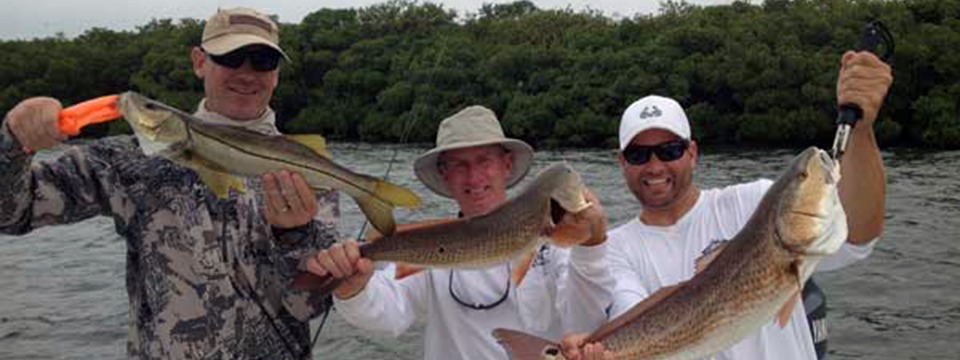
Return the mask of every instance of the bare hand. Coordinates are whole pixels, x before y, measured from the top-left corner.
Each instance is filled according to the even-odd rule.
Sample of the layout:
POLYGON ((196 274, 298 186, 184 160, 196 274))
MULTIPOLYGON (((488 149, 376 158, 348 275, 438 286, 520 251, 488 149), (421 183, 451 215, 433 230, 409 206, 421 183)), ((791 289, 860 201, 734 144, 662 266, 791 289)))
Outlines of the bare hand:
POLYGON ((599 200, 591 190, 584 188, 583 193, 585 200, 592 205, 575 214, 569 213, 565 214, 554 230, 553 238, 559 245, 564 246, 574 245, 589 246, 599 245, 606 241, 607 220, 605 211, 599 200))
POLYGON ((272 226, 279 228, 293 228, 307 224, 313 217, 317 210, 317 205, 315 195, 303 177, 299 174, 283 170, 278 172, 264 173, 261 178, 265 196, 263 213, 267 223, 272 226))
POLYGON ((53 147, 67 139, 67 135, 61 133, 58 126, 58 115, 63 106, 58 100, 47 97, 36 97, 22 101, 7 113, 7 126, 23 147, 26 152, 36 151, 53 147))
POLYGON ((585 333, 579 333, 575 334, 568 334, 564 336, 561 342, 561 350, 565 359, 570 360, 597 360, 612 359, 612 353, 606 351, 601 343, 594 343, 584 344, 589 334, 585 333))
POLYGON ((839 104, 858 104, 863 111, 863 119, 865 127, 872 127, 893 79, 890 66, 882 61, 874 54, 867 52, 861 52, 847 51, 841 59, 841 68, 837 84, 837 95, 839 104))
POLYGON ((342 243, 338 243, 325 250, 321 250, 307 261, 307 271, 320 276, 331 276, 338 279, 345 279, 345 281, 333 291, 333 295, 340 299, 352 298, 362 290, 369 281, 374 271, 373 263, 368 259, 360 257, 359 246, 355 239, 342 243))

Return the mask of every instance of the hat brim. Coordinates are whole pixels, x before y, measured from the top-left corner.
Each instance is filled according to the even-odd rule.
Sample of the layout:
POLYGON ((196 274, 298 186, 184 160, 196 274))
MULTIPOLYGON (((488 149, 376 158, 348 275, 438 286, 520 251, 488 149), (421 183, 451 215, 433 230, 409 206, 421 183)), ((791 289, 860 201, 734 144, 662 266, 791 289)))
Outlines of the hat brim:
POLYGON ((250 34, 228 34, 205 41, 202 46, 204 50, 211 55, 223 55, 243 47, 251 45, 264 45, 276 50, 282 55, 285 60, 290 60, 286 53, 277 45, 262 37, 250 34))
POLYGON ((453 146, 434 148, 418 157, 414 162, 414 172, 417 178, 430 190, 443 197, 452 198, 452 193, 447 186, 437 166, 438 157, 442 152, 470 147, 490 145, 500 145, 507 149, 513 155, 513 164, 511 173, 507 180, 507 188, 514 186, 528 173, 531 167, 534 153, 532 148, 524 142, 519 140, 508 138, 474 142, 460 143, 453 146))
POLYGON ((626 142, 621 141, 620 146, 620 150, 623 150, 632 143, 633 139, 643 132, 656 129, 663 130, 667 131, 682 139, 690 140, 690 136, 685 136, 682 134, 682 130, 670 126, 654 125, 636 129, 635 128, 629 136, 626 142))

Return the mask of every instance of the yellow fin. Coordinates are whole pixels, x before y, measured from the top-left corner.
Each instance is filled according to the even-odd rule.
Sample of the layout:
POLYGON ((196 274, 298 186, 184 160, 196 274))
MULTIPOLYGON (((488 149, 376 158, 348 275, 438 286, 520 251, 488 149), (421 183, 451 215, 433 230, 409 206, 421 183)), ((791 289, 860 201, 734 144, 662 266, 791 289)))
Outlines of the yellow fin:
POLYGON ((393 206, 398 206, 408 208, 416 208, 421 205, 421 201, 418 195, 411 190, 404 187, 380 180, 377 181, 374 187, 374 195, 393 206))
POLYGON ((384 235, 390 235, 394 233, 396 226, 392 212, 393 206, 373 196, 367 196, 360 198, 355 198, 356 202, 370 224, 380 233, 384 235))
POLYGON ((243 179, 234 175, 223 169, 218 165, 190 151, 186 151, 170 158, 177 163, 189 168, 196 172, 204 184, 211 189, 218 198, 226 198, 229 194, 231 187, 242 194, 247 190, 243 179))
POLYGON ((420 199, 414 192, 406 188, 380 180, 375 180, 374 186, 372 187, 373 193, 367 196, 355 197, 357 203, 361 210, 372 225, 381 233, 385 235, 389 235, 393 233, 396 226, 394 220, 392 211, 395 206, 399 206, 412 208, 420 206, 420 199))
POLYGON ((223 198, 227 197, 231 188, 232 188, 241 193, 245 192, 246 190, 245 184, 241 178, 225 173, 216 171, 206 168, 196 168, 195 170, 202 180, 214 193, 219 198, 223 198))
POLYGON ((306 146, 311 149, 316 153, 328 159, 333 158, 326 147, 326 142, 324 136, 313 134, 298 134, 296 135, 284 135, 289 139, 306 146))

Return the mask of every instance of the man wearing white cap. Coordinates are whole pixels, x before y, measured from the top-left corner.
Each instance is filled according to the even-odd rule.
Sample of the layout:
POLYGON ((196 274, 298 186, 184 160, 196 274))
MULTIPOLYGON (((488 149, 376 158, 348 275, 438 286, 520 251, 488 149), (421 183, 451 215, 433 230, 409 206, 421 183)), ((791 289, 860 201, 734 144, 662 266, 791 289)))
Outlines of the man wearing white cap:
MULTIPOLYGON (((308 269, 316 274, 348 279, 333 292, 337 309, 348 322, 361 328, 398 335, 408 329, 418 315, 425 317, 424 358, 442 360, 467 359, 506 359, 507 355, 491 334, 495 328, 515 329, 558 340, 564 331, 586 331, 600 325, 605 318, 604 310, 609 304, 613 281, 604 262, 606 221, 604 212, 595 196, 586 190, 585 196, 593 205, 575 216, 566 216, 560 224, 577 226, 582 229, 580 245, 567 249, 546 245, 539 250, 520 286, 510 282, 512 263, 505 263, 484 269, 466 270, 433 269, 399 280, 374 271, 370 260, 359 257, 356 241, 334 245, 308 261, 308 269)), ((485 107, 471 106, 444 120, 439 127, 436 147, 420 156, 414 163, 415 174, 432 192, 456 200, 462 217, 472 217, 488 213, 507 200, 507 189, 520 181, 530 168, 533 152, 529 145, 519 140, 506 138, 494 113, 485 107)))
MULTIPOLYGON (((338 212, 335 192, 314 194, 299 175, 286 172, 271 173, 247 184, 248 193, 232 193, 225 199, 219 199, 199 179, 196 173, 160 157, 144 157, 133 137, 114 137, 70 148, 58 159, 32 165, 32 152, 57 145, 66 138, 56 127, 60 101, 50 98, 33 98, 22 101, 6 115, 0 134, 0 209, 0 233, 23 234, 41 226, 74 223, 97 215, 110 216, 127 244, 127 288, 130 310, 128 356, 152 359, 310 359, 308 319, 327 308, 328 301, 310 293, 293 291, 286 286, 303 257, 335 241, 338 212)), ((221 9, 206 22, 201 43, 191 53, 194 73, 204 81, 205 97, 194 114, 208 123, 241 127, 269 135, 279 135, 269 102, 277 85, 280 61, 287 57, 279 47, 278 26, 271 17, 249 8, 221 9)))
MULTIPOLYGON (((609 262, 616 281, 611 318, 620 315, 661 288, 687 280, 695 274, 695 261, 717 244, 730 239, 744 226, 772 182, 766 179, 716 189, 700 190, 693 180, 698 154, 697 142, 692 138, 688 119, 679 103, 672 99, 654 95, 645 97, 631 104, 623 113, 619 130, 620 148, 618 159, 627 184, 641 205, 638 216, 609 232, 609 262)), ((892 80, 891 69, 873 54, 848 52, 843 58, 837 89, 839 103, 856 103, 863 109, 863 122, 855 128, 850 145, 842 163, 839 192, 848 220, 849 238, 840 250, 820 263, 818 271, 837 269, 867 257, 881 232, 883 223, 885 187, 884 170, 872 127, 892 80)), ((784 328, 773 322, 729 349, 715 355, 719 359, 816 359, 810 328, 803 306, 795 306, 789 322, 784 328)), ((603 359, 602 344, 589 344, 580 352, 584 334, 566 336, 564 343, 568 359, 603 359)))

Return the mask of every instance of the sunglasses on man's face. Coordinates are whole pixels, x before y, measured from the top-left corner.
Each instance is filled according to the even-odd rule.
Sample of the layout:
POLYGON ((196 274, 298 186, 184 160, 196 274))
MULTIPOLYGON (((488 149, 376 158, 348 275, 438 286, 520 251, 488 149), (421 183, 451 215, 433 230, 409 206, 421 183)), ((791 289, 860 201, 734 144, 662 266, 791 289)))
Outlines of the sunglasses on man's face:
POLYGON ((639 145, 630 145, 622 151, 622 153, 627 163, 634 165, 642 165, 650 161, 653 153, 661 162, 668 162, 676 160, 683 156, 689 145, 689 140, 679 139, 651 146, 639 145))
POLYGON ((264 48, 246 49, 242 48, 222 55, 214 55, 207 53, 213 62, 221 66, 233 69, 239 69, 248 59, 254 71, 263 72, 273 71, 278 68, 282 55, 275 50, 268 48, 264 48))

